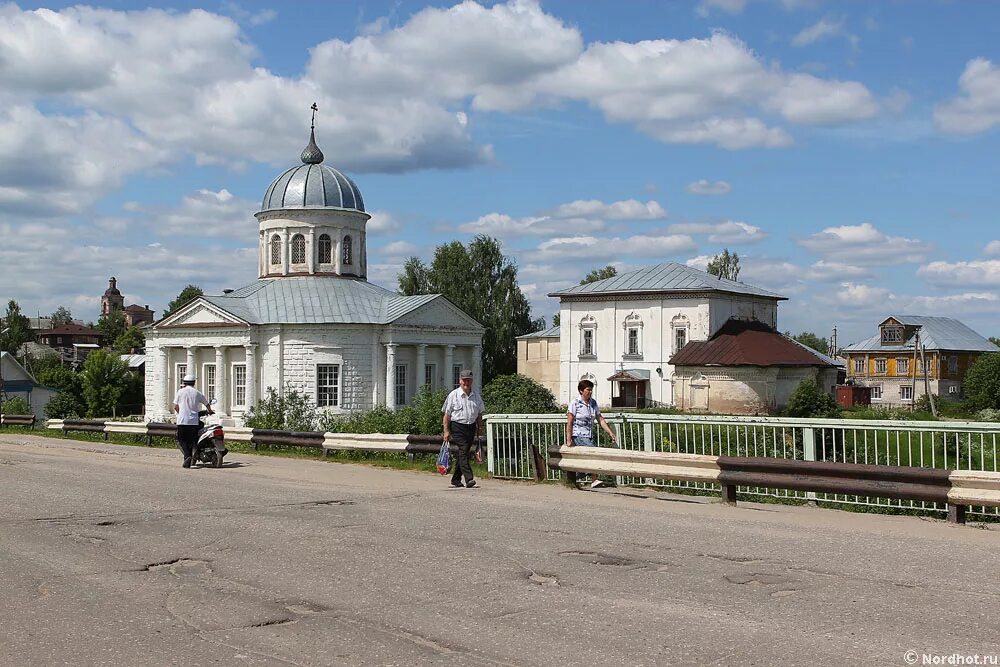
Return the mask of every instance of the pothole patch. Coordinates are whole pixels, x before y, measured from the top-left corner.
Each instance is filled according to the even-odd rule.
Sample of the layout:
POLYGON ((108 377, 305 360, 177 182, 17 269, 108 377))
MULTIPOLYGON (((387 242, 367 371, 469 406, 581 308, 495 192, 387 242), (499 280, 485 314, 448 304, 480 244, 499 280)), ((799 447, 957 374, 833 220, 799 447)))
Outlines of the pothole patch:
POLYGON ((559 579, 554 575, 547 574, 536 572, 531 572, 526 579, 532 583, 541 586, 555 587, 559 586, 559 579))
POLYGON ((568 552, 562 552, 558 555, 566 556, 586 561, 592 564, 599 565, 621 567, 638 565, 643 564, 638 561, 622 557, 595 552, 566 551, 568 552))
POLYGON ((736 574, 724 575, 724 578, 731 583, 739 585, 754 584, 758 584, 766 586, 781 586, 792 585, 799 582, 789 577, 777 574, 763 573, 738 573, 736 574))
POLYGON ((84 533, 64 533, 62 536, 70 539, 75 542, 83 544, 101 544, 107 541, 105 538, 99 536, 83 534, 84 533))
POLYGON ((153 573, 161 573, 165 572, 180 578, 201 577, 211 574, 212 570, 208 561, 197 559, 180 558, 169 561, 149 564, 143 570, 153 573))

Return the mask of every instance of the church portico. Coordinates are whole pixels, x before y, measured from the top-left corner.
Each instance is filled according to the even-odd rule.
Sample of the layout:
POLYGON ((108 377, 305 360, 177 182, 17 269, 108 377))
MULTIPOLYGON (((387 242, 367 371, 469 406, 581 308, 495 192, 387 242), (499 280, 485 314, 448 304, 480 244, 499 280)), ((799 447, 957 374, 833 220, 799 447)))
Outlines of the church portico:
POLYGON ((421 388, 450 389, 457 385, 458 372, 470 368, 480 377, 483 327, 441 295, 403 296, 367 282, 366 224, 370 217, 357 186, 347 176, 323 163, 313 128, 299 165, 282 172, 268 187, 258 214, 258 281, 220 295, 200 296, 154 325, 147 336, 147 355, 156 360, 147 376, 147 419, 170 418, 170 404, 184 374, 190 369, 197 375, 196 386, 210 398, 217 398, 216 410, 241 423, 244 413, 270 392, 299 392, 321 412, 348 413, 383 405, 393 408, 409 403, 421 388))

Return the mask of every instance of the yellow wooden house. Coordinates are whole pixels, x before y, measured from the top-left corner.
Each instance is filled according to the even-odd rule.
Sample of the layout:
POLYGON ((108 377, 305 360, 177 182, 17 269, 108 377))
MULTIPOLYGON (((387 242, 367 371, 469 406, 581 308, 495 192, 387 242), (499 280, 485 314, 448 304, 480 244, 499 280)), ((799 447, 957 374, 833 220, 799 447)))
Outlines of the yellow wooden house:
POLYGON ((841 353, 847 360, 847 381, 853 384, 870 387, 872 403, 882 405, 909 405, 928 391, 937 396, 956 399, 962 396, 962 386, 967 370, 979 355, 989 352, 1000 352, 1000 348, 961 322, 952 318, 920 316, 891 316, 880 322, 878 333, 869 339, 847 346, 841 353))

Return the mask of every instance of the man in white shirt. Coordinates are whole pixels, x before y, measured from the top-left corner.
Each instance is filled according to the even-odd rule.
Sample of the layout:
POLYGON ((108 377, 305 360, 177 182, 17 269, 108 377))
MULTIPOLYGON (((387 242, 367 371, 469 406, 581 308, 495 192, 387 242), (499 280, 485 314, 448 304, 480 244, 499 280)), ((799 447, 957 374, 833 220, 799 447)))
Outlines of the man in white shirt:
POLYGON ((185 468, 190 468, 192 463, 192 455, 197 442, 199 427, 199 406, 204 405, 209 415, 213 414, 208 399, 194 387, 195 379, 194 374, 187 374, 183 379, 183 386, 176 392, 173 408, 177 416, 177 440, 184 457, 182 465, 185 468))
POLYGON ((450 448, 455 461, 454 471, 451 482, 452 487, 463 488, 462 479, 464 474, 466 488, 472 488, 476 486, 469 458, 471 448, 475 445, 477 439, 482 432, 482 415, 485 410, 485 406, 478 392, 473 391, 473 373, 464 369, 460 374, 460 386, 449 394, 442 408, 443 418, 443 438, 450 443, 450 448))

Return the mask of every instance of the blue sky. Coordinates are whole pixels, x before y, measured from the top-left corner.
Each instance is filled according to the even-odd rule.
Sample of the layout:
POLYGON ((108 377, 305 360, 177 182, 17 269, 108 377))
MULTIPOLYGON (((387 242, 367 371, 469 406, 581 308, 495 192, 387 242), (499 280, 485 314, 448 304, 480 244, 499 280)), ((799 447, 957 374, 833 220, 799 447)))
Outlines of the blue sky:
POLYGON ((308 137, 309 105, 318 101, 317 139, 329 163, 355 178, 374 217, 369 226, 370 280, 391 288, 406 256, 431 259, 435 245, 484 233, 500 238, 536 314, 550 319, 558 305, 546 293, 574 284, 591 269, 614 263, 620 272, 669 260, 699 266, 726 246, 742 257, 741 280, 789 296, 779 309, 780 328, 826 335, 837 325, 842 345, 866 337, 889 313, 958 317, 984 335, 1000 335, 1000 232, 997 228, 1000 103, 1000 4, 979 2, 824 2, 820 0, 557 1, 504 3, 330 2, 180 2, 153 8, 120 1, 103 6, 6 4, 0 12, 0 299, 17 298, 25 312, 46 314, 63 304, 83 319, 95 319, 108 277, 115 274, 127 300, 160 310, 189 282, 214 293, 255 280, 256 207, 272 178, 295 162, 308 137))

